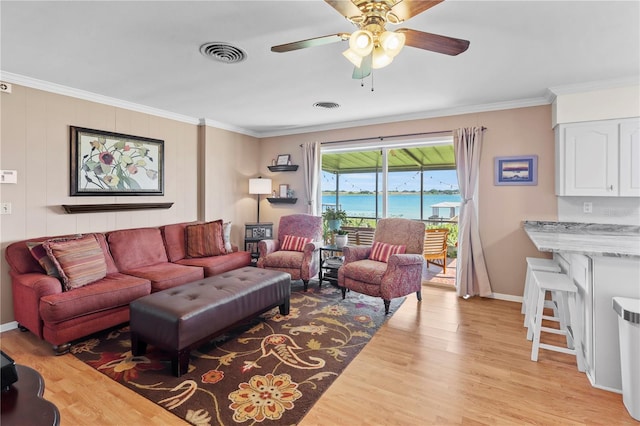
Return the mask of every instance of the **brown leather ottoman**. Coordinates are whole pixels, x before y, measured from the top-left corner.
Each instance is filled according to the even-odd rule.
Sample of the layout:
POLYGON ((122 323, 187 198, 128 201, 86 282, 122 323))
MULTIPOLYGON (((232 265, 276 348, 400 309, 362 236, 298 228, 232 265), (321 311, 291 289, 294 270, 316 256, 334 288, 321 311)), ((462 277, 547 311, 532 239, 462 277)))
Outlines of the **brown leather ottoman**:
POLYGON ((172 372, 178 377, 188 370, 190 349, 229 329, 241 321, 278 306, 282 315, 289 314, 290 292, 290 275, 283 272, 267 270, 253 267, 246 267, 141 297, 130 303, 130 320, 132 351, 135 356, 145 354, 147 343, 172 352, 172 372))

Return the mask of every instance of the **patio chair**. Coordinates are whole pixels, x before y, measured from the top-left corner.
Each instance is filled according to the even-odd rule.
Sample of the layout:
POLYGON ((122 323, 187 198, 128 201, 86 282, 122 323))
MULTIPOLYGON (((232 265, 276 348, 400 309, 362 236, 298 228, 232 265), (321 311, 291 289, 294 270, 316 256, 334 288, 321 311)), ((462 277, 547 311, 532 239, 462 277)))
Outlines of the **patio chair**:
POLYGON ((423 252, 423 256, 427 263, 427 267, 431 264, 441 267, 443 269, 443 273, 446 273, 447 251, 447 241, 449 229, 444 228, 425 229, 425 235, 423 252))
POLYGON ((261 240, 258 244, 259 255, 257 266, 261 268, 276 270, 289 273, 292 280, 302 280, 304 284, 304 291, 307 291, 309 280, 319 272, 319 260, 318 249, 323 246, 322 237, 322 217, 305 214, 294 214, 280 217, 278 231, 278 239, 261 240))
POLYGON ((344 262, 338 271, 338 284, 341 288, 343 300, 347 289, 371 296, 383 298, 385 310, 385 315, 389 313, 389 308, 391 299, 404 296, 415 292, 419 301, 421 300, 421 273, 424 260, 421 254, 423 249, 425 225, 421 222, 402 218, 380 219, 377 225, 374 236, 373 246, 347 246, 343 248, 344 262))

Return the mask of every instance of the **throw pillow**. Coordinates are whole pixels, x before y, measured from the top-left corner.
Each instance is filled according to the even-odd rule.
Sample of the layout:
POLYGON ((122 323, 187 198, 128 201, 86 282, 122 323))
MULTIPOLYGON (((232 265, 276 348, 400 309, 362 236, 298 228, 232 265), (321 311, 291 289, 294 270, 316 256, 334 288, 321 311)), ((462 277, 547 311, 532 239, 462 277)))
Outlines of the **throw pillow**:
POLYGON ((26 242, 27 247, 29 250, 33 258, 37 261, 45 271, 47 275, 55 277, 60 279, 60 275, 56 266, 51 260, 48 256, 42 242, 26 242))
POLYGON ((286 251, 298 251, 303 252, 306 244, 313 240, 310 238, 301 237, 289 235, 285 235, 281 246, 281 250, 286 251))
POLYGON ((65 239, 54 239, 43 242, 43 245, 50 259, 57 268, 63 283, 64 290, 68 291, 102 279, 106 276, 106 263, 103 252, 94 234, 90 234, 79 238, 65 239))
POLYGON ((226 253, 231 253, 233 250, 230 240, 231 227, 232 223, 230 220, 229 222, 227 222, 223 223, 223 236, 224 246, 226 253))
POLYGON ((223 239, 223 224, 222 220, 218 220, 202 224, 190 225, 186 227, 186 239, 187 257, 194 258, 216 256, 226 254, 225 245, 223 239))
POLYGON ((406 250, 406 245, 394 245, 381 242, 374 242, 368 259, 387 263, 389 258, 392 254, 404 254, 406 250))

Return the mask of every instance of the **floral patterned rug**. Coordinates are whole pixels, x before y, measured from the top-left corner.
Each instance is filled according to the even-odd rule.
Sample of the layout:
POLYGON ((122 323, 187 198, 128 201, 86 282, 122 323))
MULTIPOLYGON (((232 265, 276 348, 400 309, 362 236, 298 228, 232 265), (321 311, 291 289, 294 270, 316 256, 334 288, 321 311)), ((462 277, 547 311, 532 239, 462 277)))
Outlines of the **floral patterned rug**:
MULTIPOLYGON (((192 351, 188 373, 176 378, 171 374, 169 354, 149 346, 145 355, 134 357, 131 352, 129 325, 102 332, 72 346, 72 354, 93 368, 194 425, 269 424, 297 424, 323 393, 367 343, 386 319, 382 300, 352 292, 342 301, 340 289, 326 283, 318 290, 317 282, 311 281, 308 292, 303 292, 301 280, 292 283, 291 307, 289 316, 281 316, 276 308, 192 351)), ((392 300, 390 315, 400 306, 404 298, 392 300)))

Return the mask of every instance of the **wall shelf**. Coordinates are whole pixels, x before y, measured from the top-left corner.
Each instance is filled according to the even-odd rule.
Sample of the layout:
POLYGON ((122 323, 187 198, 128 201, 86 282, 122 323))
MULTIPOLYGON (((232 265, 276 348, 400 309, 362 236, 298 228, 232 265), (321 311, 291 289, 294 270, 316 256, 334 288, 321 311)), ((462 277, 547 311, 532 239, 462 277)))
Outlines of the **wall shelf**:
POLYGON ((116 204, 95 204, 73 205, 61 205, 68 214, 82 213, 109 212, 139 210, 162 209, 168 209, 175 203, 172 202, 168 203, 138 203, 116 204))
POLYGON ((280 203, 285 204, 294 204, 297 202, 297 198, 286 198, 282 197, 284 198, 267 198, 267 199, 270 203, 274 203, 276 204, 280 203))
POLYGON ((298 171, 297 170, 299 166, 297 165, 276 165, 274 166, 268 166, 268 169, 272 172, 273 172, 296 171, 298 171))

